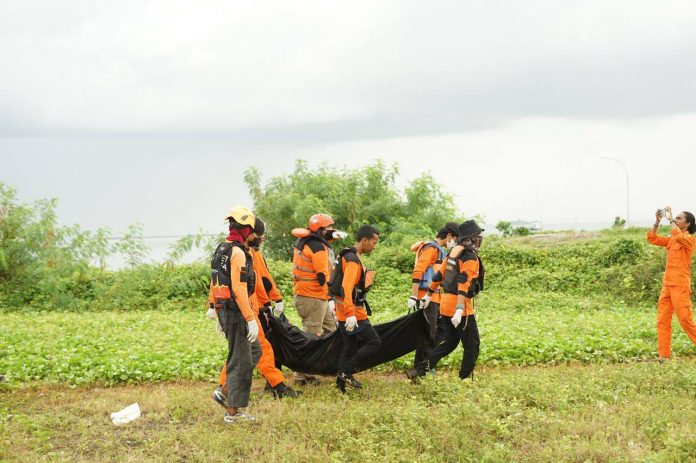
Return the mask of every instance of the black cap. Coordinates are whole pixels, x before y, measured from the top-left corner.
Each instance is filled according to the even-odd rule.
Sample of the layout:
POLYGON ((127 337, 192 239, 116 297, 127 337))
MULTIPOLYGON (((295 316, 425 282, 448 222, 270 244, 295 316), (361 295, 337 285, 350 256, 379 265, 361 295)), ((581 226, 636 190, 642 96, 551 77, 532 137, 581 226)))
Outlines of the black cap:
POLYGON ((464 238, 478 236, 485 230, 478 226, 474 220, 468 220, 458 225, 459 238, 464 238))
POLYGON ((253 231, 257 236, 261 236, 264 235, 265 231, 265 224, 262 220, 257 217, 256 219, 255 217, 255 224, 253 230, 253 231))
POLYGON ((459 235, 459 231, 458 224, 454 222, 448 222, 443 228, 446 232, 458 237, 459 235))

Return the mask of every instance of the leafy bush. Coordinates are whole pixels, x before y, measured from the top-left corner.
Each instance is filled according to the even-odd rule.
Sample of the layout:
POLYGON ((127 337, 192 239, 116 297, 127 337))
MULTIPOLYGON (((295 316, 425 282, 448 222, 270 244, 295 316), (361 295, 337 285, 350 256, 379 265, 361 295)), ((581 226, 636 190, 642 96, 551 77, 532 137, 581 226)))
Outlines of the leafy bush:
POLYGON ((317 213, 328 213, 334 218, 337 228, 353 233, 363 224, 370 224, 381 230, 383 240, 392 241, 392 233, 399 235, 411 228, 411 235, 423 233, 428 238, 447 222, 454 221, 463 216, 455 206, 453 196, 441 189, 438 182, 427 173, 410 182, 403 194, 396 188, 397 166, 387 167, 380 161, 360 169, 336 168, 323 164, 316 169, 310 169, 305 161, 297 161, 295 169, 291 174, 275 177, 262 187, 260 172, 253 167, 245 172, 245 179, 254 200, 254 207, 259 216, 268 224, 266 240, 266 252, 268 256, 282 260, 290 258, 292 238, 290 233, 293 228, 306 227, 310 216, 317 213))

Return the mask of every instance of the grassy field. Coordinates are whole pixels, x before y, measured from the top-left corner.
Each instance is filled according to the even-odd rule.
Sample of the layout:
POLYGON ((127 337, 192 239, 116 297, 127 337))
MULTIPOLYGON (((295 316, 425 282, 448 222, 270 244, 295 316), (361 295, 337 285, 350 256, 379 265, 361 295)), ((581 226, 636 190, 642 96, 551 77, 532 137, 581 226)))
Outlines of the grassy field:
MULTIPOLYGON (((197 310, 60 313, 54 312, 4 313, 0 333, 0 371, 10 386, 37 382, 75 385, 135 383, 169 380, 210 380, 216 377, 218 369, 226 354, 225 340, 215 334, 214 323, 197 310)), ((576 362, 620 362, 654 358, 656 349, 654 309, 631 307, 619 304, 612 306, 601 300, 577 298, 550 293, 540 296, 508 296, 492 292, 479 300, 479 320, 482 342, 480 365, 525 365, 576 362)), ((675 322, 674 350, 676 355, 693 355, 694 348, 675 322)), ((380 371, 404 370, 411 362, 411 357, 407 356, 380 367, 380 371)), ((376 322, 397 317, 400 312, 383 310, 376 313, 376 322)), ((460 351, 443 360, 441 368, 457 365, 461 357, 460 351)), ((286 311, 295 318, 294 308, 286 311)))
MULTIPOLYGON (((406 381, 403 372, 412 365, 410 355, 361 374, 366 390, 344 396, 338 394, 329 377, 318 387, 308 388, 300 399, 278 402, 262 392, 263 380, 256 376, 250 410, 261 420, 251 425, 223 426, 221 409, 209 398, 226 351, 224 342, 202 310, 207 272, 203 265, 169 269, 146 265, 127 272, 91 276, 91 286, 83 281, 76 288, 93 288, 63 310, 42 303, 0 306, 0 454, 1 462, 30 461, 248 461, 256 459, 279 461, 478 461, 496 462, 602 461, 696 462, 696 349, 674 320, 673 362, 656 363, 655 302, 663 269, 664 256, 644 243, 644 230, 624 232, 610 231, 601 236, 565 235, 489 241, 487 288, 476 301, 482 346, 475 382, 457 380, 455 370, 462 356, 459 349, 438 365, 436 376, 414 386, 406 381), (137 400, 144 411, 142 419, 123 427, 113 427, 108 415, 137 400)), ((403 315, 409 288, 412 254, 394 246, 373 258, 380 277, 370 296, 377 324, 403 315)), ((284 294, 291 294, 288 262, 270 263, 284 294)), ((287 315, 297 324, 297 315, 286 297, 287 315)))
POLYGON ((442 372, 413 386, 400 374, 363 373, 365 390, 341 396, 327 379, 321 385, 307 389, 301 399, 276 401, 262 391, 262 381, 255 380, 250 410, 260 419, 256 424, 223 425, 221 408, 208 398, 213 386, 207 382, 173 382, 86 389, 44 385, 17 389, 0 394, 0 461, 17 462, 70 461, 170 462, 253 461, 362 462, 366 461, 579 462, 629 461, 696 462, 696 359, 684 359, 665 364, 642 362, 622 364, 480 368, 474 382, 458 380, 453 372, 442 372), (109 413, 137 401, 145 414, 139 420, 119 428, 109 422, 109 413))

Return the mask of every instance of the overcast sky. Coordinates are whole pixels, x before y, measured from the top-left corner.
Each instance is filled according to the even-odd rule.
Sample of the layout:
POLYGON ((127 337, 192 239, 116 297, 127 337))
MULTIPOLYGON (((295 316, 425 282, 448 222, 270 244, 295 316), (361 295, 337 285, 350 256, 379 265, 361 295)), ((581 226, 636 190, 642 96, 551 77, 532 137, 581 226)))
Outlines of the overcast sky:
POLYGON ((612 222, 615 215, 626 216, 626 174, 620 164, 601 158, 612 157, 622 161, 629 171, 631 221, 648 223, 655 208, 669 203, 678 209, 696 209, 694 192, 696 159, 696 4, 692 1, 371 1, 367 2, 285 1, 5 1, 0 3, 0 180, 17 188, 23 200, 58 197, 61 223, 78 223, 89 229, 107 225, 117 232, 136 221, 144 223, 146 234, 176 234, 220 230, 219 217, 233 204, 251 201, 241 179, 244 168, 256 164, 266 179, 291 171, 296 159, 357 167, 379 158, 401 165, 401 185, 428 169, 454 195, 463 212, 484 214, 488 222, 522 219, 554 223, 612 222))

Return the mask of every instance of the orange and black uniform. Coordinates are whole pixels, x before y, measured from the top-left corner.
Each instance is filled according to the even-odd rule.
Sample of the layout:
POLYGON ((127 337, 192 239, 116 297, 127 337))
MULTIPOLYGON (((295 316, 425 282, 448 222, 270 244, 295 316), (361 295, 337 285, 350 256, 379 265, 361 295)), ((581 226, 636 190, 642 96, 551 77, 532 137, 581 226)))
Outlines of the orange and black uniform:
POLYGON ((464 349, 459 375, 463 379, 472 375, 479 354, 480 339, 471 299, 483 288, 483 275, 481 262, 473 248, 464 248, 457 246, 449 254, 446 262, 436 274, 430 287, 429 291, 434 292, 442 286, 443 293, 440 299, 440 319, 438 323, 438 333, 435 347, 428 357, 429 368, 434 368, 439 361, 454 350, 460 341, 464 349), (458 296, 464 296, 464 308, 461 323, 455 328, 451 320, 457 309, 458 296))
POLYGON ((255 294, 261 307, 266 306, 273 302, 282 302, 282 296, 268 268, 267 263, 260 250, 251 249, 251 253, 253 258, 255 271, 256 271, 258 283, 255 294))
POLYGON ((298 239, 295 244, 293 250, 294 251, 292 272, 293 280, 293 291, 295 295, 303 296, 325 300, 329 300, 327 284, 330 276, 329 269, 329 260, 328 245, 325 241, 314 236, 310 235, 309 237, 298 239))
MULTIPOLYGON (((433 275, 438 272, 446 255, 446 251, 434 241, 424 243, 417 253, 416 260, 412 274, 412 283, 420 284, 417 296, 419 300, 425 296, 433 275)), ((430 326, 430 345, 417 348, 415 352, 414 361, 414 368, 423 374, 427 368, 427 360, 429 355, 433 348, 435 339, 437 335, 437 321, 439 313, 440 301, 440 290, 433 292, 430 303, 424 310, 424 314, 430 326)))
POLYGON ((667 248, 667 259, 662 289, 658 300, 657 323, 658 353, 660 357, 671 358, 672 317, 675 313, 680 324, 692 342, 696 345, 696 324, 693 319, 691 296, 691 275, 690 271, 691 259, 696 242, 696 238, 687 232, 681 232, 677 226, 672 228, 670 237, 659 236, 651 230, 646 236, 649 243, 667 248))
POLYGON ((212 272, 209 293, 209 301, 215 307, 220 324, 228 342, 228 352, 225 370, 227 376, 232 379, 227 382, 227 395, 230 407, 241 408, 248 406, 253 369, 261 354, 261 349, 258 341, 250 342, 247 338, 248 331, 247 322, 256 319, 252 304, 252 298, 255 288, 255 280, 252 257, 241 243, 234 241, 225 241, 217 247, 211 263, 212 272))
MULTIPOLYGON (((271 298, 276 301, 281 300, 280 294, 277 289, 268 269, 266 262, 260 250, 252 249, 249 250, 252 258, 256 282, 253 294, 250 296, 250 300, 255 319, 259 327, 266 326, 260 319, 260 308, 264 306, 266 302, 270 302, 271 298), (273 293, 272 297, 266 289, 267 286, 273 293), (267 301, 263 303, 260 301, 267 301)), ((272 387, 284 382, 285 379, 282 373, 275 363, 274 353, 272 347, 263 330, 259 330, 258 341, 261 347, 261 355, 256 366, 259 371, 272 387)), ((227 378, 226 367, 222 368, 218 383, 224 387, 227 378)))
POLYGON ((369 321, 365 297, 366 287, 370 286, 372 282, 366 281, 369 277, 355 248, 346 248, 339 254, 341 270, 343 276, 340 294, 335 297, 336 307, 336 312, 343 343, 343 349, 339 362, 338 373, 353 374, 361 369, 365 362, 382 344, 379 336, 369 321), (358 321, 358 326, 351 332, 346 330, 346 319, 354 315, 358 321))
POLYGON ((328 282, 330 275, 330 247, 327 241, 321 237, 318 233, 314 232, 308 236, 297 240, 294 244, 293 249, 294 253, 292 271, 294 300, 297 313, 301 317, 304 331, 318 336, 336 330, 336 321, 333 315, 328 309, 329 305, 328 282))

